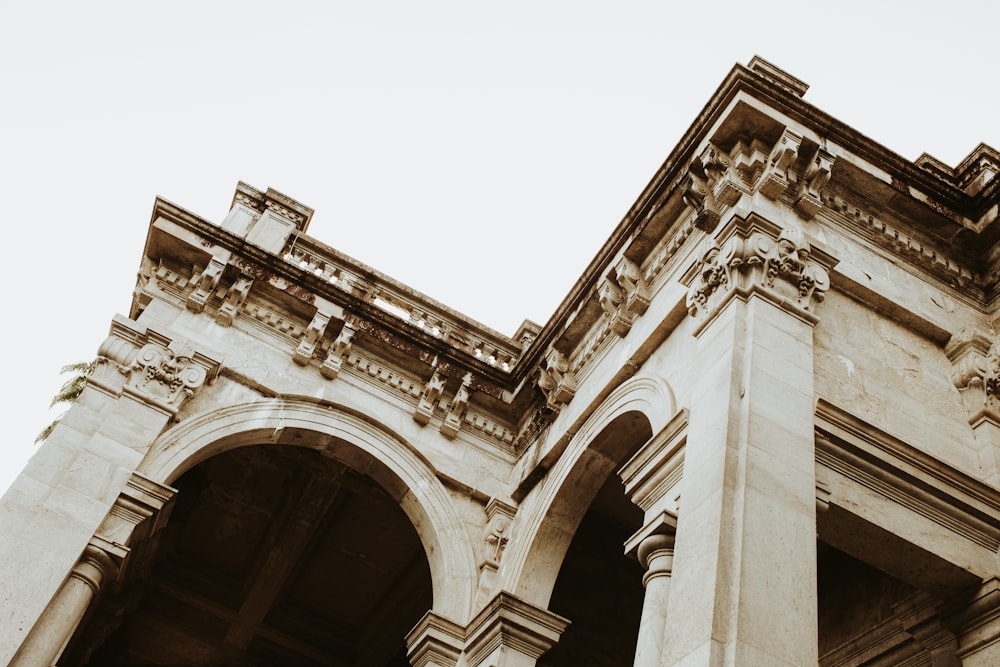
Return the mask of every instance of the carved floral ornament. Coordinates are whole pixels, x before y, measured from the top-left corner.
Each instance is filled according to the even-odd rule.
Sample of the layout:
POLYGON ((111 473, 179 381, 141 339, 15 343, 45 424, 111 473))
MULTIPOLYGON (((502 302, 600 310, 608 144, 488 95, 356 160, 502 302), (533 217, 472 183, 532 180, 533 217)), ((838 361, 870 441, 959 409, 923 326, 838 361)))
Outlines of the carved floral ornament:
POLYGON ((752 195, 759 192, 769 199, 778 200, 787 192, 791 192, 792 206, 801 217, 808 220, 815 216, 822 205, 821 190, 829 182, 835 157, 813 141, 804 141, 802 136, 787 128, 770 149, 760 138, 738 140, 728 152, 709 142, 699 156, 691 163, 682 194, 683 201, 696 212, 695 225, 705 231, 712 231, 720 221, 724 208, 734 206, 743 195, 752 195))
MULTIPOLYGON (((780 303, 792 305, 802 313, 808 313, 823 297, 830 284, 828 269, 833 263, 827 254, 821 252, 824 262, 815 261, 812 247, 800 229, 782 229, 775 238, 763 229, 741 223, 740 228, 720 244, 716 239, 708 239, 702 246, 689 287, 686 303, 689 314, 694 317, 702 316, 724 302, 726 297, 733 293, 748 294, 758 291, 780 303)), ((806 315, 807 319, 815 319, 814 315, 806 315)))

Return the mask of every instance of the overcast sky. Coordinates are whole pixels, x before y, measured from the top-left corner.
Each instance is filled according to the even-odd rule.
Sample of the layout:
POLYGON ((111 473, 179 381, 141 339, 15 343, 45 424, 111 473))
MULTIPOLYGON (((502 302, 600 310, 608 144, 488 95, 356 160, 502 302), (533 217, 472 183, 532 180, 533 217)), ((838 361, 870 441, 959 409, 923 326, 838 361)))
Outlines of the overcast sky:
POLYGON ((243 2, 70 2, 4 3, 0 30, 0 187, 6 254, 3 415, 7 430, 0 448, 0 490, 5 488, 36 449, 32 439, 55 416, 46 405, 61 383, 59 367, 94 357, 115 313, 127 313, 154 199, 159 195, 215 222, 224 217, 238 180, 279 190, 315 209, 311 235, 510 336, 525 317, 543 324, 733 65, 758 54, 811 85, 805 99, 910 160, 925 151, 954 166, 982 140, 1000 149, 995 34, 1000 11, 988 2, 604 2, 243 2))

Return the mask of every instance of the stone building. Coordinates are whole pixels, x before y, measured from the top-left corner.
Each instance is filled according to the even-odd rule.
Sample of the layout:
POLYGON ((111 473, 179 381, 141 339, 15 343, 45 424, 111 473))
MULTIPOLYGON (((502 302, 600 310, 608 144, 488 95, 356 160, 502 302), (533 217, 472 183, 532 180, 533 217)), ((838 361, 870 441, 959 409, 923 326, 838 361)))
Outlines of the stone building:
POLYGON ((0 665, 322 665, 471 667, 673 665, 1000 665, 1000 358, 994 330, 998 307, 1000 154, 981 144, 955 169, 925 155, 910 163, 804 101, 805 84, 757 58, 733 69, 544 327, 527 322, 510 339, 307 236, 312 210, 275 191, 239 185, 228 217, 214 224, 164 200, 156 200, 129 316, 115 316, 86 390, 0 502, 0 665))

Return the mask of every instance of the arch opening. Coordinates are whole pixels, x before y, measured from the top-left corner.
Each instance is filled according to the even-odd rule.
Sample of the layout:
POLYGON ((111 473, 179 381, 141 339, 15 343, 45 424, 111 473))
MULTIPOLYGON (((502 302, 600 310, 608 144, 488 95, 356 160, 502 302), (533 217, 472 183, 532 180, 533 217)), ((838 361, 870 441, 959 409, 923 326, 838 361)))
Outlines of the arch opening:
POLYGON ((145 563, 131 563, 129 580, 108 591, 78 632, 61 665, 275 665, 370 665, 374 667, 401 667, 407 664, 404 635, 433 604, 429 562, 417 532, 395 496, 369 475, 309 448, 251 444, 221 452, 191 467, 173 483, 178 490, 170 518, 158 536, 155 552, 145 563))

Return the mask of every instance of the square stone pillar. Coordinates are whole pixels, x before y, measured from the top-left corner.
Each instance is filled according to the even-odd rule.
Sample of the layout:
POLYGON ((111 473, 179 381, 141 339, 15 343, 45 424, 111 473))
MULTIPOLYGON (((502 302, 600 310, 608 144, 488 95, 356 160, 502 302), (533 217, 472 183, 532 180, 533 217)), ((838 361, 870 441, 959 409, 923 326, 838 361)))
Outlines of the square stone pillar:
POLYGON ((698 338, 674 557, 665 665, 814 665, 818 662, 813 373, 813 305, 828 284, 826 269, 815 262, 801 233, 779 231, 765 220, 734 221, 705 255, 689 296, 690 314, 704 318, 696 332, 698 338))
MULTIPOLYGON (((44 622, 44 609, 62 588, 88 543, 96 536, 117 547, 126 548, 136 526, 156 514, 169 498, 170 489, 132 474, 150 446, 176 416, 183 403, 218 373, 220 363, 197 351, 186 341, 141 326, 120 316, 112 324, 111 335, 100 348, 96 368, 88 378, 85 389, 0 501, 0 631, 0 664, 7 664, 33 627, 44 622)), ((70 595, 76 606, 56 605, 60 608, 78 609, 82 595, 70 595)))

